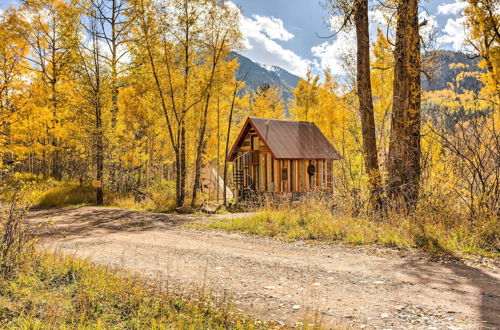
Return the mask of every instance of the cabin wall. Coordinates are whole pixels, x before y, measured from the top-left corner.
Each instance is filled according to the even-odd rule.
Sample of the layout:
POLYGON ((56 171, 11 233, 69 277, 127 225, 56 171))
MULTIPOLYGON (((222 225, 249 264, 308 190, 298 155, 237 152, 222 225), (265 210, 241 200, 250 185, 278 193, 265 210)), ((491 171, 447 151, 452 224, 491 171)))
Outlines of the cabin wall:
POLYGON ((275 193, 306 192, 320 190, 329 190, 333 189, 333 160, 278 160, 274 158, 271 152, 263 142, 259 139, 257 134, 249 134, 245 139, 238 153, 237 159, 235 162, 235 169, 243 173, 243 178, 237 188, 239 190, 249 188, 255 192, 264 193, 266 192, 275 193), (309 176, 307 170, 310 164, 314 165, 316 170, 314 176, 309 176))

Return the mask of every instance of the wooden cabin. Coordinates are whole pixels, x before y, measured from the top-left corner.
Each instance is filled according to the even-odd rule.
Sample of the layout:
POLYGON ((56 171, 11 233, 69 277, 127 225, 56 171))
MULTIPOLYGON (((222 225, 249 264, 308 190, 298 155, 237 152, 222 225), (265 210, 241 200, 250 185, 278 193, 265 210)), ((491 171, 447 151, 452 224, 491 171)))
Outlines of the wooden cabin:
POLYGON ((312 191, 333 190, 333 171, 334 161, 342 158, 314 123, 301 121, 282 120, 248 117, 228 156, 228 160, 233 162, 233 170, 235 189, 240 200, 252 194, 279 193, 300 193, 312 191))

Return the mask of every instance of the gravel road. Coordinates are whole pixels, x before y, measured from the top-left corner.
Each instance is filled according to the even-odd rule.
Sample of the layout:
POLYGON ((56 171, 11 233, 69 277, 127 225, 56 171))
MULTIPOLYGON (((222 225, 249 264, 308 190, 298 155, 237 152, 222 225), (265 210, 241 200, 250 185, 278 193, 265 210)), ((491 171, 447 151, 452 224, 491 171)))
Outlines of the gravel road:
POLYGON ((279 321, 291 325, 317 315, 325 328, 336 327, 391 329, 444 329, 453 328, 476 329, 500 329, 500 275, 498 263, 486 262, 482 265, 457 262, 434 262, 424 258, 398 255, 393 251, 381 249, 372 250, 333 245, 314 245, 301 242, 287 243, 272 240, 218 232, 201 232, 184 228, 187 223, 195 221, 211 221, 200 216, 173 215, 94 207, 81 207, 52 210, 33 211, 28 215, 32 221, 54 223, 41 233, 43 247, 88 258, 95 262, 126 269, 152 280, 160 280, 185 289, 210 289, 213 295, 229 295, 238 309, 262 319, 279 321))

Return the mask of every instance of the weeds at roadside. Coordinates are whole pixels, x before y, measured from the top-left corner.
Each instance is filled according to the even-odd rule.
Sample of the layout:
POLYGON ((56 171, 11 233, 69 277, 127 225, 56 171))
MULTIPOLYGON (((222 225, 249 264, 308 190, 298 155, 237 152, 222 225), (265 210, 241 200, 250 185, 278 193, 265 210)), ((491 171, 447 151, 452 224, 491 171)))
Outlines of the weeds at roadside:
POLYGON ((312 199, 308 199, 294 205, 289 204, 271 208, 265 208, 258 210, 254 216, 238 219, 219 219, 215 222, 193 224, 196 229, 217 229, 238 232, 260 236, 267 236, 290 241, 301 240, 316 240, 324 242, 345 242, 356 245, 367 244, 374 244, 405 249, 410 248, 415 248, 432 253, 451 253, 458 251, 466 253, 500 257, 500 230, 498 218, 484 218, 472 228, 464 218, 458 218, 452 220, 417 212, 410 216, 403 216, 397 213, 389 214, 385 219, 371 218, 367 215, 363 216, 350 216, 343 213, 333 213, 326 203, 312 199))
POLYGON ((76 328, 126 328, 131 329, 154 328, 173 328, 250 329, 269 328, 273 325, 254 320, 235 312, 225 304, 216 302, 208 296, 185 296, 159 289, 155 286, 148 285, 136 278, 120 274, 116 271, 103 266, 96 266, 84 260, 50 254, 40 254, 35 257, 30 267, 13 279, 0 281, 0 328, 59 328, 63 327, 76 328))

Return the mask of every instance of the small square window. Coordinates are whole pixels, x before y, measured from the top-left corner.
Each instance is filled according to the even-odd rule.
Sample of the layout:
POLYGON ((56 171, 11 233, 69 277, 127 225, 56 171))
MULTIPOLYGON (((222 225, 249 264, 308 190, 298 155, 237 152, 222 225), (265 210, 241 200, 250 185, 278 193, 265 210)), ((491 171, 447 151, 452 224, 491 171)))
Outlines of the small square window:
POLYGON ((286 168, 282 168, 282 181, 287 181, 288 179, 288 169, 286 168))

